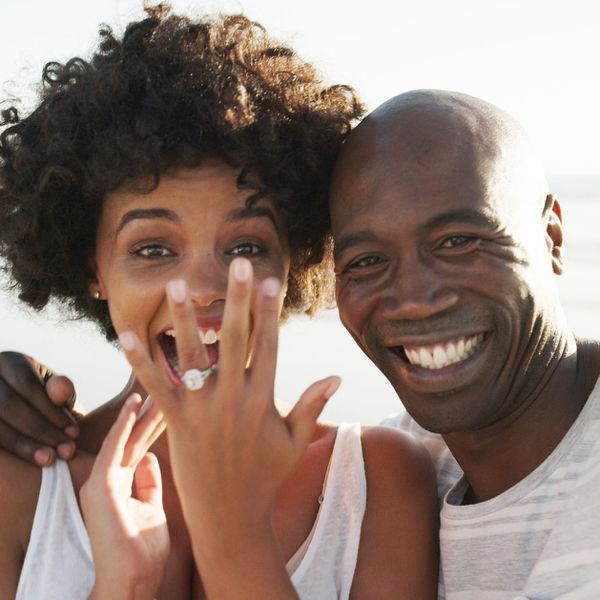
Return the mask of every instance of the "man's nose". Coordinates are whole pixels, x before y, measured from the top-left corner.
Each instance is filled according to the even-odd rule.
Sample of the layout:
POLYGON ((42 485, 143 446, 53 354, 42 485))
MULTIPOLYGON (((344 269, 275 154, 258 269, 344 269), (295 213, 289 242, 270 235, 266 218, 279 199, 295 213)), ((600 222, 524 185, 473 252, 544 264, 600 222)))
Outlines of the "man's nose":
POLYGON ((432 265, 422 260, 414 259, 409 261, 405 261, 391 272, 383 298, 382 307, 382 316, 387 319, 400 320, 411 320, 424 319, 440 313, 450 308, 456 304, 459 298, 459 293, 446 276, 432 265))
POLYGON ((187 281, 191 300, 196 306, 209 306, 215 302, 225 300, 227 287, 228 271, 227 265, 220 261, 212 253, 201 256, 189 261, 182 276, 187 281))

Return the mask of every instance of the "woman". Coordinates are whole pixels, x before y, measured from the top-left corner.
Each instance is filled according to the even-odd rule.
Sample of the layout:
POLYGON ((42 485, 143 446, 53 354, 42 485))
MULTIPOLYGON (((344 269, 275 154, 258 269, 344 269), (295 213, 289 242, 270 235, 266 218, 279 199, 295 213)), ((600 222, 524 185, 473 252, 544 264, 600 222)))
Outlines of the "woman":
POLYGON ((323 86, 311 67, 241 16, 192 22, 158 6, 142 21, 130 24, 121 41, 104 28, 99 49, 89 64, 79 59, 46 66, 41 102, 32 114, 22 120, 13 109, 3 112, 8 125, 0 139, 0 247, 23 300, 40 309, 53 297, 99 324, 110 341, 122 334, 121 342, 139 377, 131 389, 144 398, 151 389, 173 426, 171 456, 161 429, 160 412, 152 405, 133 427, 141 409, 139 398, 107 405, 82 423, 79 446, 89 451, 42 473, 5 455, 0 458, 2 562, 0 569, 2 595, 24 598, 52 592, 61 597, 204 597, 194 560, 209 583, 208 597, 228 597, 214 577, 215 522, 231 524, 223 538, 230 540, 260 513, 261 535, 272 526, 272 539, 261 539, 256 556, 232 555, 233 564, 243 562, 250 597, 276 588, 294 594, 282 566, 286 564, 299 597, 433 597, 436 577, 435 504, 433 477, 424 453, 399 434, 376 429, 359 432, 358 427, 313 426, 318 409, 338 383, 330 378, 311 387, 285 422, 272 407, 276 317, 298 310, 313 310, 328 297, 326 190, 331 161, 361 107, 350 89, 323 86), (202 397, 212 413, 190 412, 182 421, 167 409, 170 401, 188 405, 202 397), (160 484, 171 546, 167 547, 160 497, 160 484), (261 396, 262 407, 254 412, 246 400, 261 396), (79 494, 87 533, 73 499, 79 494), (211 496, 210 490, 220 490, 227 498, 211 496), (226 293, 230 268, 233 282, 226 293), (267 449, 277 460, 266 461, 267 449))

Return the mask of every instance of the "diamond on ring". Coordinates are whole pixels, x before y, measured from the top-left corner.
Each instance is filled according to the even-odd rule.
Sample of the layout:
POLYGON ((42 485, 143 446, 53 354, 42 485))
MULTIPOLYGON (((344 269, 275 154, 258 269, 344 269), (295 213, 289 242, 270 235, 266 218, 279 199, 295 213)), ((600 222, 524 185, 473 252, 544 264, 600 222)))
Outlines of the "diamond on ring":
POLYGON ((214 365, 204 370, 192 368, 184 372, 181 378, 186 388, 191 391, 201 390, 204 385, 206 379, 212 374, 215 369, 214 365))

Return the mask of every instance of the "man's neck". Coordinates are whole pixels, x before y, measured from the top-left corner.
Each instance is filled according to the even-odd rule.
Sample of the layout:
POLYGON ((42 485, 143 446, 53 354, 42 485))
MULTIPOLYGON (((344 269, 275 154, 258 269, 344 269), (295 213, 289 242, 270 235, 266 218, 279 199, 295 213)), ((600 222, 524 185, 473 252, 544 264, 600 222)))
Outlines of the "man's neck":
POLYGON ((519 404, 520 408, 508 417, 482 430, 446 434, 443 438, 464 472, 471 487, 465 503, 481 502, 499 495, 529 475, 547 458, 560 443, 577 418, 589 395, 600 372, 600 345, 592 342, 577 342, 571 337, 571 343, 565 343, 544 374, 528 391, 528 396, 519 404))

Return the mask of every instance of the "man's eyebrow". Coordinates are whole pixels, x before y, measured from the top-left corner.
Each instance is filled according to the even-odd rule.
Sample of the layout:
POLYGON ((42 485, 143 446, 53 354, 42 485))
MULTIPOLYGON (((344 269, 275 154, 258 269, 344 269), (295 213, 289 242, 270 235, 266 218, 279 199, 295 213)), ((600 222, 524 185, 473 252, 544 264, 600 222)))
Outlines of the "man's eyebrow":
POLYGON ((134 209, 124 214, 117 228, 116 233, 117 234, 123 229, 125 225, 134 220, 139 219, 165 219, 176 222, 180 221, 179 216, 173 211, 167 209, 157 208, 151 209, 134 209))
POLYGON ((436 228, 455 223, 466 223, 488 229, 497 229, 498 223, 492 216, 480 211, 469 209, 458 209, 437 215, 427 221, 423 228, 429 229, 436 228))
POLYGON ((375 241, 375 235, 370 230, 361 230, 350 234, 341 236, 339 239, 335 240, 334 247, 334 259, 337 259, 339 255, 345 251, 350 247, 366 241, 375 241))
POLYGON ((263 206, 259 206, 249 205, 232 211, 227 215, 226 220, 227 222, 231 222, 254 218, 261 218, 265 217, 271 220, 276 230, 279 232, 280 228, 271 209, 263 206))

